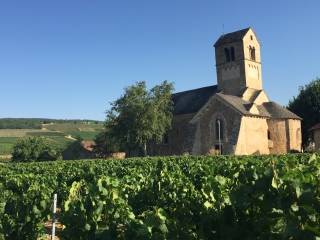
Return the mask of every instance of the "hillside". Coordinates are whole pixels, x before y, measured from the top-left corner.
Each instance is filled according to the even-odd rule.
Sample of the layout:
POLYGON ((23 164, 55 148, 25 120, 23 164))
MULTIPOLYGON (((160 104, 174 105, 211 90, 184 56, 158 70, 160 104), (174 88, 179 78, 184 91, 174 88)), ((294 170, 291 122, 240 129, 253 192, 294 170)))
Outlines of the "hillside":
POLYGON ((67 144, 73 141, 78 135, 84 139, 84 141, 92 141, 97 134, 103 127, 103 122, 93 121, 89 121, 85 122, 82 120, 69 120, 64 122, 58 123, 53 123, 41 124, 39 129, 0 129, 0 160, 6 159, 11 152, 11 149, 14 143, 21 138, 27 136, 42 136, 47 138, 50 142, 51 148, 55 149, 59 147, 63 147, 67 144))
POLYGON ((57 123, 62 124, 69 123, 73 124, 84 123, 93 123, 100 124, 98 123, 102 121, 83 119, 57 119, 37 118, 0 118, 0 129, 41 129, 43 123, 44 124, 48 124, 57 123))

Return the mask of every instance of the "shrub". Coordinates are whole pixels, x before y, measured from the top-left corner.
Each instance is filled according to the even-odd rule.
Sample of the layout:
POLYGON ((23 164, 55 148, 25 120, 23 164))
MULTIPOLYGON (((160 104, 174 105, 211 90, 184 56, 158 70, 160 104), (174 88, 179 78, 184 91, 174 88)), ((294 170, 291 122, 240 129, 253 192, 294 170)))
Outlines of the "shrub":
POLYGON ((53 151, 52 151, 46 138, 40 137, 24 137, 16 142, 13 147, 12 154, 12 159, 11 157, 12 162, 29 162, 48 161, 52 161, 57 159, 59 154, 58 154, 53 151))

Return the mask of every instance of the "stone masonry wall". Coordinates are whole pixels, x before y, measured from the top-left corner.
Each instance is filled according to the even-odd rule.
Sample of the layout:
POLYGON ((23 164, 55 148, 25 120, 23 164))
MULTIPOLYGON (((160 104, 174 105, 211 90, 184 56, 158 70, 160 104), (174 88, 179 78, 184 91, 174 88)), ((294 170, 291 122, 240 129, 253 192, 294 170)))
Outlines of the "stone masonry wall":
POLYGON ((314 134, 315 150, 316 152, 320 152, 320 129, 316 129, 312 132, 315 132, 312 134, 314 134))
POLYGON ((287 142, 288 138, 287 134, 286 133, 286 128, 287 128, 285 119, 268 119, 267 122, 269 131, 270 139, 273 143, 273 147, 270 148, 270 153, 273 154, 283 154, 288 152, 287 142))
POLYGON ((261 61, 260 48, 260 44, 256 38, 254 32, 250 29, 243 39, 243 44, 245 63, 245 67, 247 86, 257 89, 262 89, 262 80, 261 61), (255 49, 255 60, 251 60, 250 53, 250 47, 254 47, 255 49))
POLYGON ((195 154, 194 151, 198 151, 199 150, 194 148, 196 148, 195 143, 198 127, 198 123, 189 123, 187 127, 186 134, 186 136, 184 140, 182 150, 182 154, 189 153, 187 154, 191 154, 189 155, 195 154))
POLYGON ((241 88, 248 87, 256 89, 262 89, 262 78, 261 63, 260 48, 260 44, 255 36, 254 32, 250 29, 246 35, 243 40, 215 47, 216 68, 218 83, 218 87, 223 90, 225 94, 232 94, 236 95, 241 88), (228 62, 227 61, 225 49, 231 49, 232 46, 234 50, 235 59, 228 62), (255 48, 255 59, 251 59, 250 52, 250 48, 255 48))
POLYGON ((236 149, 235 154, 242 154, 246 155, 253 154, 269 154, 268 142, 267 131, 267 122, 265 118, 258 117, 252 116, 243 116, 241 123, 239 140, 238 141, 238 145, 236 149))
POLYGON ((220 140, 221 145, 223 154, 228 154, 229 148, 230 135, 233 129, 233 124, 235 116, 239 119, 239 114, 235 112, 235 111, 216 99, 211 102, 211 105, 208 105, 206 109, 202 109, 201 113, 196 120, 192 119, 198 123, 198 132, 195 140, 194 145, 202 149, 196 150, 198 151, 192 154, 207 154, 211 150, 216 148, 219 143, 219 139, 217 139, 216 135, 215 122, 218 117, 221 119, 221 124, 223 131, 223 136, 220 140))
POLYGON ((216 70, 217 74, 218 86, 221 89, 223 89, 224 93, 231 94, 236 94, 240 88, 245 87, 244 77, 245 75, 245 68, 243 60, 244 59, 243 50, 243 45, 241 41, 239 42, 235 42, 216 47, 215 51, 216 63, 216 70), (226 62, 226 57, 225 48, 230 49, 232 46, 235 50, 234 49, 235 57, 235 61, 226 62))
POLYGON ((232 131, 230 135, 230 140, 229 142, 227 154, 236 154, 237 150, 240 151, 240 149, 245 149, 243 143, 244 142, 239 141, 240 132, 241 128, 241 118, 243 118, 239 116, 235 116, 233 122, 232 131))
POLYGON ((287 133, 289 133, 289 140, 288 147, 287 151, 301 151, 301 122, 300 120, 290 119, 286 119, 288 128, 287 129, 287 133))
POLYGON ((168 133, 168 143, 154 144, 153 145, 153 155, 162 156, 177 155, 181 155, 182 153, 183 147, 183 143, 186 136, 188 124, 195 114, 196 113, 192 113, 190 114, 186 114, 182 115, 174 116, 172 120, 172 128, 168 133))

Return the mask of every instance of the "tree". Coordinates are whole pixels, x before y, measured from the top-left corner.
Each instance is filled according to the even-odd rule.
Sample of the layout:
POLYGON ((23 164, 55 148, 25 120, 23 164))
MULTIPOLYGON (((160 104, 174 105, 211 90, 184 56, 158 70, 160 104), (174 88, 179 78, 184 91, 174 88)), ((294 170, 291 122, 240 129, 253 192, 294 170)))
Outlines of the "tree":
POLYGON ((83 138, 79 135, 77 135, 76 138, 76 140, 70 144, 69 144, 67 148, 69 148, 71 151, 71 159, 76 160, 81 158, 81 155, 83 151, 83 138))
POLYGON ((165 80, 161 85, 157 85, 149 91, 146 90, 146 84, 144 80, 133 85, 124 88, 125 93, 117 100, 111 103, 111 109, 105 112, 107 115, 105 123, 105 128, 110 138, 116 140, 122 147, 142 147, 145 157, 147 154, 147 144, 151 139, 155 138, 156 142, 160 142, 164 133, 171 129, 171 125, 173 105, 171 98, 171 94, 174 89, 173 83, 168 83, 165 80))
POLYGON ((96 156, 96 157, 100 158, 109 157, 107 156, 111 153, 122 151, 123 151, 123 149, 117 141, 117 140, 112 139, 110 135, 107 131, 106 129, 102 129, 95 137, 94 140, 95 144, 93 146, 92 144, 93 151, 96 156))
POLYGON ((299 93, 297 97, 293 97, 293 100, 290 100, 287 109, 291 111, 300 117, 303 118, 302 123, 302 140, 303 144, 307 144, 309 138, 310 138, 308 130, 314 125, 320 122, 320 79, 318 78, 303 86, 299 86, 299 93))
POLYGON ((49 147, 49 143, 48 142, 45 138, 41 137, 26 137, 19 140, 15 143, 13 147, 12 156, 11 160, 14 162, 29 162, 48 161, 57 160, 60 156, 49 147))

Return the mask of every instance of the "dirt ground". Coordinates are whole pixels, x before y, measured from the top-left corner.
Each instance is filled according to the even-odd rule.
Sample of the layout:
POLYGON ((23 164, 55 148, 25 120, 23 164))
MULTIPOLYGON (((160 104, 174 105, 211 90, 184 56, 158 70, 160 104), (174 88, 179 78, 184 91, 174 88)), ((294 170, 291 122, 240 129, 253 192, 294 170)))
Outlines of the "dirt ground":
MULTIPOLYGON (((47 240, 51 240, 52 228, 52 221, 51 219, 45 223, 46 233, 47 240)), ((58 222, 56 220, 56 227, 55 234, 55 238, 53 239, 58 240, 59 240, 59 237, 56 235, 59 235, 59 232, 62 231, 62 225, 58 222)))
MULTIPOLYGON (((51 219, 47 221, 46 221, 44 225, 45 225, 45 229, 46 229, 45 231, 46 235, 47 239, 46 237, 47 240, 51 240, 52 228, 52 219, 51 219)), ((58 240, 59 240, 59 232, 63 231, 62 230, 62 226, 60 222, 56 218, 55 225, 55 238, 53 239, 58 240)), ((61 208, 57 208, 56 211, 58 214, 61 210, 61 208)))

